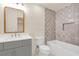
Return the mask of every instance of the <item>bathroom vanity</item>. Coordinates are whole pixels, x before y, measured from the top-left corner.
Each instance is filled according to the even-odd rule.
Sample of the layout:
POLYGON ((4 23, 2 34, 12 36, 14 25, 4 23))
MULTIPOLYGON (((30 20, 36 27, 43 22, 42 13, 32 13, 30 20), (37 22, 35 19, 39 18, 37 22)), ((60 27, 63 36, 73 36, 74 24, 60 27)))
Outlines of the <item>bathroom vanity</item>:
POLYGON ((21 10, 17 8, 11 7, 6 6, 5 8, 4 6, 4 31, 5 35, 7 33, 9 33, 5 36, 4 34, 0 35, 0 56, 31 56, 32 54, 32 38, 28 35, 24 35, 25 31, 24 33, 24 21, 25 17, 24 10, 21 10), (7 36, 10 32, 10 34, 16 34, 14 35, 7 36), (16 33, 19 33, 17 36, 16 33))
POLYGON ((21 38, 23 37, 19 38, 12 38, 2 39, 0 38, 1 39, 0 42, 0 56, 31 56, 32 54, 32 39, 29 37, 21 38))

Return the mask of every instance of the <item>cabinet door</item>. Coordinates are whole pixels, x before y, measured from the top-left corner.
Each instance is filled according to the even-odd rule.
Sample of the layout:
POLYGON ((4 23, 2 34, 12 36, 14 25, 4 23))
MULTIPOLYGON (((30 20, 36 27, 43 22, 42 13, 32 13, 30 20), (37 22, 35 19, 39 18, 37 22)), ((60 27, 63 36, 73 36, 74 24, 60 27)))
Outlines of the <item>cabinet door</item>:
POLYGON ((0 52, 0 56, 16 56, 16 52, 13 48, 12 50, 7 50, 0 52))
POLYGON ((16 56, 31 56, 32 54, 32 48, 30 47, 19 47, 21 48, 16 48, 16 56))
POLYGON ((0 43, 0 51, 4 50, 3 49, 3 43, 0 43))

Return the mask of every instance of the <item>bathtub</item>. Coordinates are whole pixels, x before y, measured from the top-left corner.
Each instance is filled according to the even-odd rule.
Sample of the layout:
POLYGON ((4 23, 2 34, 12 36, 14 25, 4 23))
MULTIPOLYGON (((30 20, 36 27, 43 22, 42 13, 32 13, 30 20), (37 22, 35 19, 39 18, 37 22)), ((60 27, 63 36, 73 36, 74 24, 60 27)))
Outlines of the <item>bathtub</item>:
POLYGON ((74 45, 67 43, 57 40, 51 40, 53 41, 48 41, 47 44, 50 48, 51 49, 50 53, 51 51, 51 55, 56 56, 79 56, 79 46, 74 45))

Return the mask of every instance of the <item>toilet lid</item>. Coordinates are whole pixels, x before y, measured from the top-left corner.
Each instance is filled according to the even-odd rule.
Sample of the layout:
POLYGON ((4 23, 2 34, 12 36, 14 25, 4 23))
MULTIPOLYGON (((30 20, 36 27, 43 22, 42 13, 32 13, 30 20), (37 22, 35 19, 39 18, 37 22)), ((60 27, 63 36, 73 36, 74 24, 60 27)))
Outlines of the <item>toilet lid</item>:
POLYGON ((50 50, 50 48, 46 45, 42 45, 38 47, 40 48, 38 49, 46 50, 50 50))

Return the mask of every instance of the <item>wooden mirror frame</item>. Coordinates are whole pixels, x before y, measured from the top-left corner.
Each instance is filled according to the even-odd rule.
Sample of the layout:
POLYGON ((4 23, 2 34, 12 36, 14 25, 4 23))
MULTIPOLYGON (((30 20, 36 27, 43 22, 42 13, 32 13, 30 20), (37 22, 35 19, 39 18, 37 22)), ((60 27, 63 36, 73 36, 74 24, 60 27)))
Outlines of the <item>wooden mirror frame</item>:
MULTIPOLYGON (((24 11, 20 10, 21 11, 23 12, 23 28, 23 32, 7 32, 6 29, 6 16, 7 18, 6 13, 6 8, 10 8, 14 9, 16 8, 8 7, 4 7, 4 33, 23 33, 25 28, 24 27, 25 27, 24 24, 25 19, 25 15, 24 11)), ((18 10, 20 9, 15 9, 18 10)))

